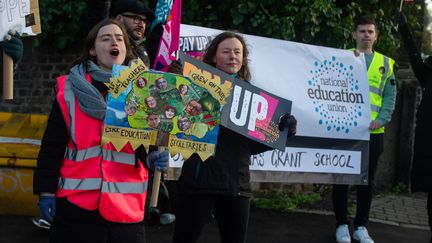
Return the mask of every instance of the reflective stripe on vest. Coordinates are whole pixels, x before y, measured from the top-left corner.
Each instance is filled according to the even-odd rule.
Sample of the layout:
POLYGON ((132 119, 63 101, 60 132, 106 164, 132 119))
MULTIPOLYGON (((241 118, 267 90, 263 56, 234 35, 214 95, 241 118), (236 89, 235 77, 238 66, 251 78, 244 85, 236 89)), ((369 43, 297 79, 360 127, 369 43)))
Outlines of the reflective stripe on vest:
POLYGON ((58 187, 59 189, 70 190, 100 190, 102 182, 102 178, 96 178, 78 179, 64 178, 60 178, 58 187))
POLYGON ((67 147, 65 155, 65 159, 66 158, 72 161, 78 162, 92 158, 97 157, 102 155, 102 150, 100 146, 94 146, 96 147, 87 148, 89 149, 78 150, 71 148, 67 147))
POLYGON ((75 96, 73 93, 72 88, 70 83, 65 80, 64 91, 64 99, 65 99, 68 111, 68 114, 70 118, 70 122, 69 126, 70 132, 70 137, 71 141, 74 145, 75 148, 76 146, 76 142, 75 131, 76 133, 75 126, 75 120, 74 122, 75 114, 75 96))
MULTIPOLYGON (((382 98, 384 91, 385 86, 389 79, 393 74, 393 68, 394 62, 392 59, 385 56, 377 52, 375 52, 371 63, 368 69, 368 79, 370 92, 371 116, 371 120, 375 120, 378 116, 382 106, 382 98)), ((371 131, 371 133, 384 133, 384 127, 371 131)))
POLYGON ((136 159, 135 154, 131 154, 123 153, 111 150, 107 150, 103 149, 102 152, 103 155, 103 159, 107 161, 125 164, 134 166, 136 163, 136 159))
POLYGON ((64 178, 60 178, 58 187, 62 189, 69 190, 98 190, 102 188, 102 193, 144 193, 147 189, 147 182, 140 183, 128 182, 103 182, 102 184, 102 179, 98 178, 78 179, 64 178))
POLYGON ((66 150, 65 157, 66 158, 72 161, 78 162, 97 157, 102 155, 103 160, 130 165, 135 165, 136 159, 134 154, 128 154, 111 150, 102 149, 100 146, 97 146, 86 149, 80 150, 73 149, 68 147, 66 150))
POLYGON ((140 183, 124 182, 103 182, 102 188, 102 192, 105 193, 144 193, 147 189, 147 182, 140 183))

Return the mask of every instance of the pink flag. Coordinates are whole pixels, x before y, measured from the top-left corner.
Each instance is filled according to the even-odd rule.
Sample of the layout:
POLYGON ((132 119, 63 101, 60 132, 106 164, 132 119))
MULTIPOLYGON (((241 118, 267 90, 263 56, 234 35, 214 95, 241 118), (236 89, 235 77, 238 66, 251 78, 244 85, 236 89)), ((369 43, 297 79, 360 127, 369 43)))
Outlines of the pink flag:
POLYGON ((171 62, 176 59, 175 54, 179 47, 180 30, 181 12, 181 8, 182 0, 174 0, 174 2, 169 15, 165 24, 162 36, 160 42, 158 50, 153 68, 156 70, 166 71, 171 62))

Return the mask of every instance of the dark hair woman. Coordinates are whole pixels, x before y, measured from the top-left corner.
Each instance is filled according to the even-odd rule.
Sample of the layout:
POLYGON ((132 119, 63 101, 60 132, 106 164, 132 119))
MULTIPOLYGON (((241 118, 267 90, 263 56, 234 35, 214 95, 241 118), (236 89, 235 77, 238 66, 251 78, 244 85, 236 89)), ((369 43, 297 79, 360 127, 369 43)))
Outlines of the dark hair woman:
MULTIPOLYGON (((143 218, 148 178, 148 171, 143 162, 145 158, 145 153, 135 152, 129 143, 118 152, 111 143, 103 145, 101 140, 105 114, 107 109, 105 99, 107 88, 104 83, 109 82, 113 65, 126 64, 131 53, 131 49, 125 29, 120 22, 110 19, 105 19, 95 26, 88 34, 82 54, 74 63, 68 74, 57 78, 56 96, 41 145, 34 177, 34 193, 39 195, 38 205, 43 219, 52 223, 50 234, 50 242, 145 242, 143 218)), ((156 152, 154 160, 148 161, 156 167, 168 162, 168 153, 162 157, 156 152)))

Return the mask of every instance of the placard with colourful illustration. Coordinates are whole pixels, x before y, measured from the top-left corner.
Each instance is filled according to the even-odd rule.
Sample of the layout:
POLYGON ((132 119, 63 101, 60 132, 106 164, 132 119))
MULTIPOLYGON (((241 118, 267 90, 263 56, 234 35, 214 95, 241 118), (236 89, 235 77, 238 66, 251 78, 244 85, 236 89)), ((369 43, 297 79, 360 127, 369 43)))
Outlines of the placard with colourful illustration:
POLYGON ((107 112, 105 120, 105 126, 104 141, 111 141, 118 150, 129 141, 135 148, 142 144, 146 149, 150 145, 156 145, 157 132, 170 134, 167 146, 172 154, 181 153, 183 157, 188 158, 191 154, 196 153, 204 160, 214 154, 220 122, 221 109, 225 103, 225 99, 215 98, 212 92, 194 83, 190 78, 174 74, 149 70, 141 62, 119 71, 118 67, 113 72, 119 72, 119 76, 115 75, 107 86, 110 88, 107 100, 107 112))

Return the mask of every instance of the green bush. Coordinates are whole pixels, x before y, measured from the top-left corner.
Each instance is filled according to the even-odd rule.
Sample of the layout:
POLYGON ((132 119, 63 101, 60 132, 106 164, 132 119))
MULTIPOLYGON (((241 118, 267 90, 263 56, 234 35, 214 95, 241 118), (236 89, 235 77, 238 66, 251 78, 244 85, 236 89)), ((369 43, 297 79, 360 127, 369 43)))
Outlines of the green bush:
POLYGON ((391 194, 395 194, 396 195, 409 192, 409 188, 406 184, 402 182, 395 183, 397 184, 392 185, 388 192, 391 194))
MULTIPOLYGON (((318 45, 340 48, 349 48, 354 46, 351 36, 353 21, 359 14, 366 13, 376 17, 379 26, 380 34, 377 50, 392 56, 396 54, 400 43, 395 25, 392 21, 399 8, 399 1, 385 0, 346 1, 342 0, 287 0, 283 1, 275 0, 222 0, 218 1, 200 0, 182 0, 182 22, 184 23, 215 28, 237 30, 243 33, 318 45)), ((37 43, 43 42, 54 43, 57 48, 66 48, 70 45, 75 43, 83 38, 81 31, 83 21, 85 17, 86 1, 82 0, 69 1, 63 0, 39 0, 42 28, 42 33, 37 39, 37 43)), ((408 19, 413 28, 417 30, 416 35, 420 40, 421 32, 421 21, 415 21, 421 16, 423 2, 413 4, 405 4, 404 11, 408 15, 408 19)), ((156 1, 145 1, 154 6, 156 1)))
POLYGON ((39 2, 41 20, 42 32, 36 40, 36 45, 40 45, 41 42, 53 43, 55 47, 61 49, 65 48, 83 38, 82 35, 81 30, 86 8, 86 0, 80 0, 69 1, 63 0, 44 0, 39 2))
POLYGON ((310 193, 306 194, 289 192, 285 190, 280 192, 273 193, 264 197, 256 198, 252 199, 252 205, 258 208, 271 209, 279 211, 288 212, 292 211, 298 208, 303 205, 313 203, 322 199, 319 193, 310 193))
MULTIPOLYGON (((376 49, 391 56, 395 55, 400 43, 393 19, 398 10, 399 2, 388 0, 349 1, 337 0, 304 0, 300 1, 292 0, 285 1, 273 0, 222 0, 217 2, 197 0, 183 0, 183 22, 191 24, 228 30, 237 30, 243 33, 287 40, 317 45, 339 48, 349 48, 354 46, 351 36, 354 19, 361 14, 368 14, 376 18, 380 32, 380 37, 376 49)), ((417 18, 421 10, 421 3, 405 5, 405 11, 410 18, 417 18)), ((415 30, 420 28, 419 21, 411 21, 415 30)))

